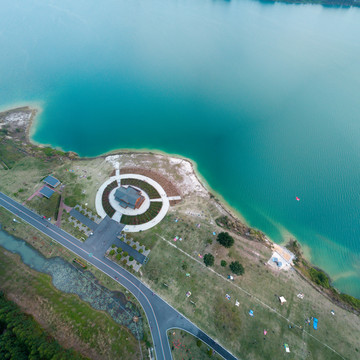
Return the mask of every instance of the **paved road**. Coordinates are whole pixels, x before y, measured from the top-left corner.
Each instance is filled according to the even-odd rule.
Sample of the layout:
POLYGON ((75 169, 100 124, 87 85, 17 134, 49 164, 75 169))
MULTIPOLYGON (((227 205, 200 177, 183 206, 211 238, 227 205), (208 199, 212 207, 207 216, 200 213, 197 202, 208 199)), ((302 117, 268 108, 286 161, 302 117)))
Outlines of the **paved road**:
POLYGON ((168 360, 172 359, 170 347, 167 336, 167 330, 174 328, 182 329, 190 333, 199 338, 212 348, 225 359, 236 360, 236 358, 224 348, 213 340, 191 322, 143 284, 140 280, 120 266, 112 262, 103 256, 91 252, 93 248, 85 243, 81 242, 56 226, 51 224, 45 219, 25 207, 4 194, 0 192, 0 205, 71 251, 106 274, 112 277, 131 292, 136 297, 143 308, 147 317, 151 330, 157 360, 168 360))

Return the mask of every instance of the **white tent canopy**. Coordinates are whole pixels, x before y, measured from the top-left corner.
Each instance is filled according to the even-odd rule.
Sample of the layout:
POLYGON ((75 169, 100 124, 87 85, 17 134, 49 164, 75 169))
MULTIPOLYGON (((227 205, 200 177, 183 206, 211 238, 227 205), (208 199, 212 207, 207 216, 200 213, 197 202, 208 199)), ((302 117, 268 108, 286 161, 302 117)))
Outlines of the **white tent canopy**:
POLYGON ((286 301, 286 299, 282 296, 279 297, 279 298, 281 305, 285 303, 286 301))

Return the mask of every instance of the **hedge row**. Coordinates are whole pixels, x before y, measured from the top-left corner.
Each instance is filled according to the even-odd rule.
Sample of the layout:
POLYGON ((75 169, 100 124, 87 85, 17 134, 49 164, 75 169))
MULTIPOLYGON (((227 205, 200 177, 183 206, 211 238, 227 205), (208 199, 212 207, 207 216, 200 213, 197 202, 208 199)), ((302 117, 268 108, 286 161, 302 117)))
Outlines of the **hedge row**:
POLYGON ((109 195, 111 191, 117 187, 118 187, 118 185, 117 181, 114 181, 108 185, 105 189, 102 195, 102 204, 105 211, 108 216, 111 217, 115 214, 115 210, 111 205, 109 201, 109 195))

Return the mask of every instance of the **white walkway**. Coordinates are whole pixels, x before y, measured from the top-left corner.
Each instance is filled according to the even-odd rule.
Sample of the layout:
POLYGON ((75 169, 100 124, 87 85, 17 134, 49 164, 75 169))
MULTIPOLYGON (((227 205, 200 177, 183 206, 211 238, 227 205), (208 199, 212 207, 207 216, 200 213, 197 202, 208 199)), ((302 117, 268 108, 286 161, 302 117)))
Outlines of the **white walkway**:
MULTIPOLYGON (((141 180, 146 182, 153 186, 157 190, 160 195, 163 204, 161 209, 157 216, 149 222, 139 225, 126 225, 123 231, 128 232, 136 232, 148 230, 158 224, 165 216, 168 211, 170 206, 169 199, 164 189, 154 180, 146 176, 137 174, 117 174, 111 177, 102 184, 99 189, 96 195, 95 204, 96 210, 100 217, 103 218, 107 215, 103 208, 102 201, 102 195, 105 189, 108 185, 114 181, 120 182, 121 179, 125 179, 129 178, 141 180)), ((113 217, 114 220, 117 220, 121 214, 120 210, 114 209, 117 210, 113 217)))

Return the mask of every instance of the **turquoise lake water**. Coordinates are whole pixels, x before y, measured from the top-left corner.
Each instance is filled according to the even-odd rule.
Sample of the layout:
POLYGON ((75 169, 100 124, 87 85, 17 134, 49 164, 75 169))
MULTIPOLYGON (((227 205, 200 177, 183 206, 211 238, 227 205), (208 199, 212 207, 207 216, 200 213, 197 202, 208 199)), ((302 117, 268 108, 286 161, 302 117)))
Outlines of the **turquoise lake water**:
POLYGON ((281 242, 291 234, 299 239, 314 264, 325 269, 333 278, 335 287, 360 298, 360 103, 359 99, 360 79, 360 9, 326 8, 322 6, 271 4, 247 0, 230 1, 212 0, 116 0, 104 2, 57 0, 47 2, 14 0, 1 6, 2 20, 0 27, 0 105, 5 108, 13 104, 36 103, 43 107, 33 137, 35 141, 74 151, 84 156, 94 156, 116 148, 144 148, 160 150, 189 157, 197 163, 199 171, 213 189, 242 214, 249 224, 262 230, 275 241, 281 242))

